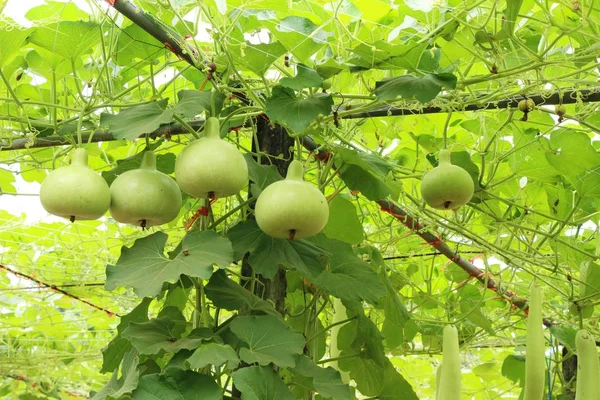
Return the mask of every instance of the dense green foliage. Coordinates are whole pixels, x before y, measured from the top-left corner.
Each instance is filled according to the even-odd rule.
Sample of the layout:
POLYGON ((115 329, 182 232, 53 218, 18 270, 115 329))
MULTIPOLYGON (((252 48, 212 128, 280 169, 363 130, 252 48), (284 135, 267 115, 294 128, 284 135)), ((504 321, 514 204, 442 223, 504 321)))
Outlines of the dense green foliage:
POLYGON ((546 389, 562 400, 577 384, 566 380, 560 361, 576 352, 576 332, 583 327, 599 341, 598 316, 592 309, 600 300, 600 109, 590 99, 599 92, 600 3, 590 0, 309 0, 135 0, 135 4, 160 21, 160 27, 185 48, 195 67, 100 0, 0 2, 0 136, 2 148, 25 141, 22 150, 0 150, 0 397, 12 399, 79 398, 149 398, 218 399, 235 385, 245 399, 276 400, 314 397, 318 399, 434 399, 436 369, 441 361, 443 329, 449 322, 457 326, 461 354, 463 399, 517 398, 524 385, 527 318, 506 299, 527 299, 534 277, 544 293, 543 314, 554 326, 543 330, 549 353, 546 389), (89 152, 89 166, 111 184, 121 174, 139 167, 145 150, 155 151, 157 170, 174 177, 176 156, 199 135, 197 122, 211 116, 221 119, 221 137, 244 154, 251 184, 235 195, 212 202, 208 217, 196 212, 210 203, 185 195, 179 215, 171 222, 145 230, 115 222, 108 214, 100 220, 71 222, 47 215, 39 203, 39 186, 51 170, 66 166, 78 142, 89 152), (297 141, 292 153, 305 165, 305 181, 319 188, 329 200, 329 220, 322 234, 300 240, 274 239, 264 234, 250 216, 255 198, 283 175, 268 163, 285 156, 251 152, 261 117, 284 126, 297 141), (420 182, 425 173, 436 166, 443 148, 451 148, 451 163, 465 169, 474 180, 474 198, 456 211, 433 210, 421 199, 420 182), (517 297, 484 286, 373 202, 392 199, 440 239, 473 263, 517 297), (285 316, 263 297, 265 280, 278 277, 279 266, 286 271, 285 316), (556 93, 565 105, 525 102, 524 114, 517 104, 527 98, 545 99, 556 93), (404 115, 359 115, 391 105, 404 110, 404 115), (321 158, 301 145, 307 136, 331 156, 321 158), (171 134, 165 126, 175 121, 185 134, 171 134), (251 265, 253 273, 243 279, 242 262, 251 265), (59 138, 68 145, 40 147, 59 138), (145 140, 143 136, 159 129, 161 133, 145 140))

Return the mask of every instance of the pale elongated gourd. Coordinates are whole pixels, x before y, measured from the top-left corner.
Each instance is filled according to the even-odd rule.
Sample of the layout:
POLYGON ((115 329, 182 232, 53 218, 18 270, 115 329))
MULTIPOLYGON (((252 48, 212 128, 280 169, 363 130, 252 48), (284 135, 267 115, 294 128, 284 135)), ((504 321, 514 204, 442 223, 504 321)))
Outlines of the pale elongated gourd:
MULTIPOLYGON (((330 347, 329 352, 332 359, 340 357, 341 351, 338 347, 338 335, 341 328, 346 324, 339 324, 334 326, 330 330, 330 341, 329 343, 330 347)), ((340 299, 333 297, 333 314, 331 323, 334 324, 348 319, 345 307, 340 299)), ((349 372, 340 370, 338 365, 338 361, 336 360, 329 363, 330 366, 339 371, 343 382, 348 384, 349 380, 349 372)))
POLYGON ((438 391, 436 398, 438 400, 461 400, 461 369, 458 336, 458 330, 453 325, 448 325, 444 328, 443 335, 443 358, 439 382, 438 391))
POLYGON ((230 196, 239 192, 248 182, 248 168, 245 159, 235 146, 221 139, 219 120, 213 116, 205 121, 204 137, 193 142, 184 148, 177 158, 175 166, 175 174, 177 182, 183 192, 198 198, 218 198, 230 196))
POLYGON ((264 232, 273 237, 278 238, 298 239, 312 236, 322 231, 328 221, 329 209, 326 198, 314 185, 303 181, 303 167, 300 161, 294 160, 289 165, 286 178, 270 185, 261 192, 255 206, 255 215, 257 224, 264 232))
POLYGON ((45 210, 54 215, 70 219, 72 222, 76 220, 92 220, 97 219, 104 215, 108 209, 111 201, 110 191, 107 183, 100 175, 88 167, 88 155, 86 149, 78 148, 73 151, 71 165, 55 169, 43 181, 40 190, 40 200, 45 210))
POLYGON ((423 178, 421 182, 421 194, 424 201, 432 208, 447 210, 454 210, 468 203, 474 195, 474 184, 473 180, 467 171, 462 168, 451 163, 451 154, 449 150, 442 149, 439 153, 439 162, 438 166, 429 171, 423 178))
POLYGON ((527 325, 526 350, 526 362, 525 366, 526 370, 524 392, 523 400, 543 400, 544 391, 546 366, 545 361, 545 341, 543 331, 542 308, 542 296, 540 287, 535 282, 531 288, 527 325))
POLYGON ((576 400, 591 400, 600 399, 600 363, 594 337, 586 329, 582 329, 577 332, 576 339, 577 358, 578 366, 577 371, 576 400))
POLYGON ((151 151, 146 151, 143 155, 140 168, 127 171, 117 177, 111 185, 110 190, 112 198, 110 209, 111 216, 117 221, 138 226, 143 228, 166 223, 171 221, 178 215, 182 205, 182 197, 178 186, 172 178, 156 169, 156 155, 151 151))

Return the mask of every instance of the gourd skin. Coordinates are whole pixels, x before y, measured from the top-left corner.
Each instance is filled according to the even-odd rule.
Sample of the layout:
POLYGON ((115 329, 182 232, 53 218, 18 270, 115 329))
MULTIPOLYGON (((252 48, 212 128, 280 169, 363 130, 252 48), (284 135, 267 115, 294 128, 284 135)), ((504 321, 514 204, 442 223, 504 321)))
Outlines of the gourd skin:
POLYGON ((576 392, 576 396, 575 400, 593 400, 600 399, 600 363, 596 346, 595 339, 586 329, 582 329, 577 332, 576 339, 576 343, 578 362, 576 392))
POLYGON ((182 197, 178 186, 172 178, 156 169, 156 159, 153 152, 147 150, 144 154, 140 168, 125 172, 115 179, 110 188, 112 199, 110 211, 112 217, 119 222, 145 227, 163 224, 172 221, 178 215, 182 205, 182 197))
POLYGON ((205 121, 205 136, 193 142, 183 149, 176 161, 175 168, 176 180, 182 191, 198 198, 204 198, 213 197, 218 198, 230 196, 239 192, 248 183, 248 168, 245 159, 235 146, 219 138, 219 122, 217 118, 211 117, 205 121))
POLYGON ((460 167, 451 164, 450 157, 450 151, 441 149, 439 157, 439 165, 428 172, 423 178, 421 184, 421 193, 422 197, 427 204, 433 208, 438 209, 450 209, 454 210, 468 203, 474 195, 474 185, 473 180, 466 170, 460 167))
POLYGON ((258 226, 266 233, 272 237, 298 239, 312 236, 322 231, 328 221, 329 209, 325 196, 314 186, 302 180, 303 171, 302 164, 298 161, 292 161, 289 167, 286 179, 272 184, 262 191, 255 205, 255 215, 258 226))
POLYGON ((526 351, 526 374, 523 400, 543 400, 545 381, 545 341, 543 333, 542 306, 542 297, 540 288, 535 282, 531 289, 527 326, 526 351))
POLYGON ((55 169, 42 182, 40 190, 40 200, 44 209, 51 214, 73 220, 92 220, 100 218, 105 214, 109 207, 111 199, 109 188, 106 182, 99 174, 88 168, 87 163, 87 150, 80 148, 73 151, 71 165, 55 169))
POLYGON ((438 392, 436 396, 436 400, 461 400, 461 370, 458 337, 458 333, 457 328, 451 325, 447 325, 444 329, 443 334, 443 359, 439 381, 438 392))

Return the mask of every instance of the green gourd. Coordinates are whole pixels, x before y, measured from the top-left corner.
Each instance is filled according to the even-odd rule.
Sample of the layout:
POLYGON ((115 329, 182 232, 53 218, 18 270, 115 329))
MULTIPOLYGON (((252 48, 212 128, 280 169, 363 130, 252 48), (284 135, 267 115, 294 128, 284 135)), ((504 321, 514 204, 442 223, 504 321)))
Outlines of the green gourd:
POLYGON ((303 181, 303 167, 300 161, 293 160, 288 168, 286 179, 273 183, 263 190, 259 196, 255 206, 255 215, 257 224, 264 232, 273 237, 278 238, 298 239, 312 236, 322 231, 328 221, 329 209, 325 196, 313 185, 303 181))
POLYGON ((440 150, 438 166, 429 171, 423 178, 421 182, 421 195, 425 202, 431 207, 437 209, 449 210, 454 210, 468 203, 474 195, 474 183, 472 178, 467 171, 462 168, 451 163, 451 155, 450 150, 440 150))
POLYGON ((51 172, 42 182, 40 190, 40 201, 45 210, 51 214, 72 220, 92 220, 100 218, 105 214, 109 207, 111 199, 109 188, 105 180, 96 172, 88 168, 88 155, 86 149, 78 148, 73 151, 70 165, 58 168, 51 172))
POLYGON ((439 381, 438 390, 436 396, 436 400, 461 400, 461 370, 458 334, 457 328, 451 325, 447 325, 444 329, 443 334, 443 358, 439 381))
POLYGON ((526 359, 525 368, 526 370, 524 392, 523 400, 543 400, 545 380, 546 363, 545 362, 545 341, 543 331, 542 306, 542 296, 540 287, 535 282, 531 288, 530 300, 529 302, 527 326, 526 349, 526 359))
POLYGON ((578 367, 577 366, 576 400, 595 400, 600 399, 600 364, 595 340, 591 334, 585 329, 580 329, 576 335, 576 343, 578 367))
MULTIPOLYGON (((331 323, 332 324, 340 323, 334 326, 330 329, 329 356, 333 359, 340 357, 341 351, 338 347, 338 336, 341 329, 345 324, 339 322, 341 322, 348 319, 346 309, 342 302, 339 298, 333 297, 333 313, 331 323)), ((329 362, 328 365, 339 371, 343 382, 346 383, 350 382, 349 372, 340 370, 337 360, 329 362)))
POLYGON ((110 187, 112 199, 110 209, 111 216, 118 222, 139 226, 143 228, 163 224, 171 221, 176 218, 180 211, 182 204, 182 197, 178 186, 172 178, 156 169, 156 155, 151 151, 145 151, 139 169, 126 171, 115 179, 110 187))
POLYGON ((219 119, 210 116, 205 123, 204 136, 185 147, 177 158, 175 166, 175 174, 177 182, 183 192, 198 198, 218 198, 230 196, 239 192, 248 182, 248 168, 245 159, 235 146, 221 139, 220 134, 219 119))

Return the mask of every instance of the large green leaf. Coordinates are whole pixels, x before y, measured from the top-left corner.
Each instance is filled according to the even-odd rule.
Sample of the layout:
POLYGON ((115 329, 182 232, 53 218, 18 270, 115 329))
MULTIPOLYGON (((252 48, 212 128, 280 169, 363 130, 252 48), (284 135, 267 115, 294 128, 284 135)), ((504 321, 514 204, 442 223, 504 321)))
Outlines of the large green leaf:
POLYGON ((205 287, 206 296, 211 300, 214 306, 231 311, 236 310, 241 310, 258 311, 275 316, 280 317, 279 313, 275 309, 272 304, 260 298, 227 277, 224 271, 217 271, 211 278, 209 282, 205 287))
POLYGON ((448 73, 443 73, 439 74, 429 74, 422 77, 417 77, 409 75, 405 75, 393 78, 389 78, 376 82, 376 86, 374 93, 379 101, 392 100, 399 97, 410 99, 414 98, 422 103, 426 103, 434 99, 440 92, 444 88, 453 89, 456 87, 457 79, 455 75, 448 73))
POLYGON ((244 400, 294 400, 293 394, 272 368, 268 367, 253 366, 240 369, 232 374, 234 384, 242 394, 244 400))
POLYGON ((130 350, 124 357, 121 369, 121 378, 118 377, 118 371, 114 372, 109 381, 103 388, 92 396, 90 400, 102 400, 116 398, 129 394, 137 387, 139 378, 139 373, 137 369, 139 360, 136 350, 130 350))
MULTIPOLYGON (((102 177, 106 180, 109 185, 121 174, 127 171, 139 168, 144 152, 140 152, 133 156, 123 159, 117 161, 117 165, 113 169, 106 171, 102 171, 102 177)), ((156 164, 157 170, 166 174, 172 174, 174 170, 176 156, 172 153, 167 153, 165 154, 158 154, 156 157, 156 164)))
POLYGON ((100 42, 102 33, 100 26, 94 23, 78 21, 62 21, 58 23, 37 27, 28 39, 33 43, 53 53, 68 59, 74 59, 89 51, 94 46, 100 42))
POLYGON ((117 327, 117 335, 103 350, 103 364, 100 372, 104 373, 116 370, 124 356, 132 347, 130 342, 121 336, 123 331, 128 327, 131 322, 141 322, 148 321, 148 309, 152 300, 148 298, 144 298, 130 313, 121 317, 121 321, 117 327))
POLYGON ((253 197, 257 198, 264 189, 269 185, 283 178, 274 165, 266 165, 258 164, 254 159, 252 153, 245 153, 244 156, 248 165, 249 178, 252 183, 250 187, 251 193, 253 197))
POLYGON ((273 363, 282 367, 293 367, 295 363, 294 355, 302 354, 306 342, 303 336, 297 333, 293 332, 287 324, 279 319, 268 315, 262 316, 243 316, 235 318, 230 325, 230 330, 241 340, 248 346, 240 349, 240 358, 247 363, 257 363, 261 365, 266 365, 273 363))
POLYGON ((222 400, 222 390, 212 377, 192 371, 186 371, 176 368, 172 368, 167 370, 164 374, 152 374, 141 377, 139 383, 138 388, 133 392, 132 400, 172 400, 176 399, 183 400, 222 400))
POLYGON ((251 71, 262 77, 276 60, 282 56, 283 56, 286 51, 285 47, 279 42, 271 42, 273 43, 246 44, 243 50, 243 55, 236 55, 236 60, 247 67, 251 71))
POLYGON ((314 54, 328 42, 328 38, 333 34, 318 26, 309 19, 304 17, 294 16, 289 16, 282 19, 276 24, 271 24, 271 32, 285 47, 290 52, 301 62, 307 63, 310 57, 314 54))
POLYGON ((323 398, 337 400, 349 400, 353 398, 349 385, 344 383, 341 378, 340 373, 331 367, 326 368, 322 368, 318 366, 309 358, 304 355, 296 356, 296 363, 295 367, 291 369, 295 377, 294 381, 296 385, 307 386, 310 390, 318 392, 323 398))
POLYGON ((322 250, 303 240, 293 241, 273 238, 263 232, 254 220, 248 220, 238 224, 227 233, 233 245, 235 260, 241 259, 246 252, 251 252, 248 261, 254 271, 270 279, 274 277, 281 265, 289 269, 295 269, 303 275, 309 278, 314 278, 325 270, 325 265, 328 255, 322 250), (307 257, 312 261, 318 262, 306 262, 307 257))
POLYGON ((196 117, 206 110, 211 116, 213 113, 213 106, 214 108, 214 113, 217 114, 221 111, 225 97, 222 93, 211 91, 184 90, 177 92, 178 102, 173 109, 173 113, 183 115, 184 117, 191 118, 196 117))
POLYGON ((168 236, 161 231, 136 241, 131 248, 123 247, 120 258, 115 265, 108 265, 106 271, 107 277, 106 286, 107 290, 112 290, 119 286, 133 287, 135 292, 142 297, 159 295, 165 282, 174 283, 182 274, 203 279, 208 279, 212 276, 214 265, 225 268, 233 261, 233 250, 228 239, 221 237, 214 231, 196 231, 187 235, 182 242, 181 250, 175 258, 171 260, 164 256, 164 249, 168 236))
POLYGON ((369 264, 357 257, 353 251, 351 245, 335 240, 330 240, 324 243, 324 248, 331 253, 331 257, 328 270, 323 271, 314 281, 317 286, 342 299, 351 301, 360 300, 364 300, 373 304, 377 303, 385 294, 385 288, 379 277, 369 264))
POLYGON ((136 24, 132 24, 120 31, 116 45, 116 62, 120 65, 136 65, 136 61, 143 60, 147 63, 151 63, 165 51, 164 46, 157 41, 148 33, 136 24))
POLYGON ((0 48, 0 67, 2 67, 11 61, 13 55, 26 43, 27 39, 31 32, 31 29, 10 29, 12 30, 3 29, 4 27, 0 25, 0 48))
POLYGON ((156 130, 163 124, 170 123, 173 119, 174 109, 165 109, 169 99, 162 100, 128 108, 115 115, 103 113, 100 119, 100 125, 108 128, 115 138, 132 140, 144 134, 150 133, 156 130))
POLYGON ((206 343, 199 346, 187 360, 191 368, 196 369, 201 369, 207 366, 212 365, 218 367, 226 363, 229 370, 234 370, 238 365, 240 361, 235 351, 231 346, 217 343, 206 343))
POLYGON ((279 83, 281 86, 295 90, 301 90, 305 88, 318 87, 323 84, 323 80, 319 74, 314 70, 303 64, 298 64, 297 68, 297 72, 296 76, 292 78, 288 77, 282 78, 279 83))
POLYGON ((194 330, 187 336, 182 338, 181 336, 187 328, 186 320, 179 310, 173 307, 164 309, 159 316, 148 321, 139 323, 133 322, 123 331, 122 337, 130 341, 140 354, 156 354, 163 350, 169 353, 175 353, 182 349, 191 350, 198 348, 203 342, 209 340, 213 335, 212 331, 207 328, 198 328, 194 330))
POLYGON ((322 93, 313 94, 306 97, 297 97, 292 89, 287 88, 280 86, 273 87, 272 96, 266 101, 266 115, 274 122, 279 122, 298 132, 302 132, 321 114, 326 115, 330 114, 333 104, 333 100, 330 94, 322 93))
POLYGON ((400 190, 400 184, 394 181, 390 173, 393 167, 384 160, 371 155, 344 148, 338 148, 336 151, 336 157, 341 161, 340 172, 342 178, 348 187, 352 190, 360 191, 367 199, 375 201, 376 200, 384 199, 390 196, 394 199, 398 197, 400 190))
POLYGON ((330 238, 339 240, 351 244, 358 244, 362 242, 364 238, 363 228, 358 216, 356 208, 352 202, 341 196, 336 196, 329 204, 329 219, 324 229, 324 233, 330 238))

